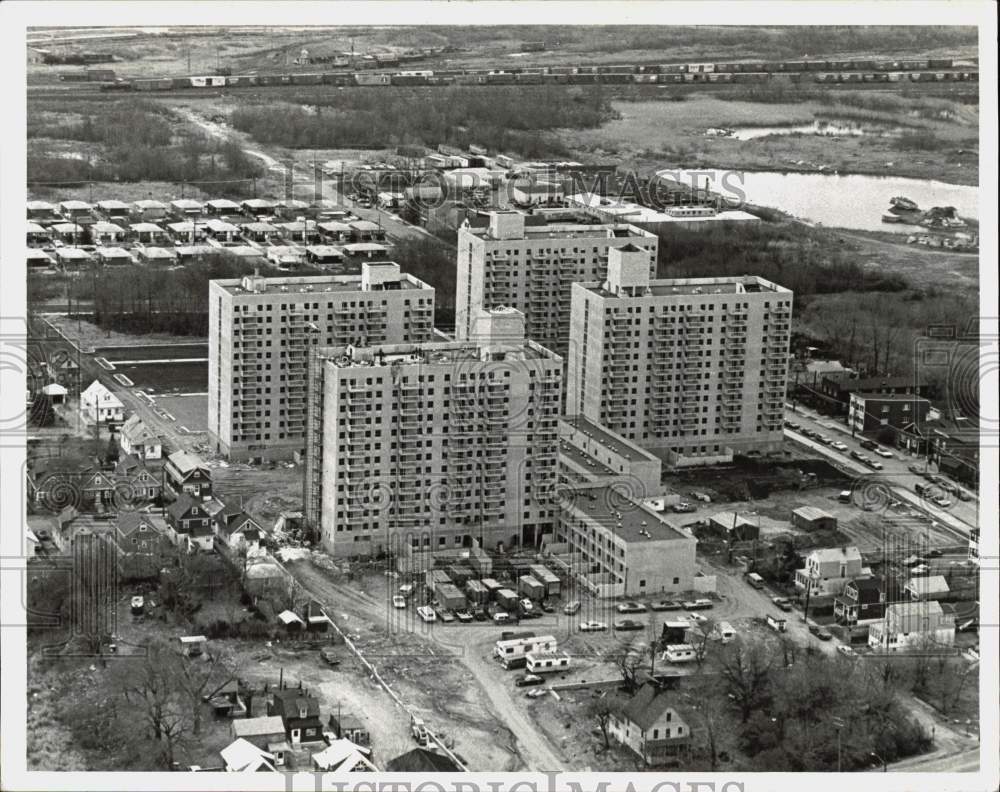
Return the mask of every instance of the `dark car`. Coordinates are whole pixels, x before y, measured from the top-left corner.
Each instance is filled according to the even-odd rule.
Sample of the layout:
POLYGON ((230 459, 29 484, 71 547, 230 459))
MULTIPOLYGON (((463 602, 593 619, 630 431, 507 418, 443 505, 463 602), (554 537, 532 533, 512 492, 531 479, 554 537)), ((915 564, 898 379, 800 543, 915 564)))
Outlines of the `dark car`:
POLYGON ((548 613, 554 613, 555 609, 552 605, 546 602, 542 602, 540 606, 543 612, 548 613))
POLYGON ((614 623, 614 629, 617 631, 636 631, 645 629, 646 625, 641 622, 630 620, 623 620, 614 623))
POLYGON ((335 667, 341 665, 341 659, 336 654, 334 650, 330 648, 325 648, 320 651, 320 658, 322 662, 331 667, 335 667))
POLYGON ((489 620, 489 616, 487 612, 481 608, 477 608, 472 611, 473 618, 477 621, 485 621, 489 620))
POLYGON ((668 611, 679 610, 683 607, 679 602, 668 600, 662 600, 664 601, 653 602, 650 608, 654 611, 668 611))
POLYGON ((816 631, 815 636, 822 641, 828 641, 832 639, 832 635, 829 631, 821 627, 816 631))
POLYGON ((473 615, 467 611, 458 611, 454 614, 458 620, 463 623, 467 623, 473 621, 473 615))
POLYGON ((523 687, 543 684, 544 680, 541 676, 530 674, 526 674, 514 680, 517 687, 523 687))
POLYGON ((915 464, 908 465, 908 470, 912 473, 916 475, 923 475, 924 471, 923 467, 915 464))
POLYGON ((866 450, 873 451, 878 447, 877 443, 870 440, 861 440, 859 443, 860 447, 866 450))

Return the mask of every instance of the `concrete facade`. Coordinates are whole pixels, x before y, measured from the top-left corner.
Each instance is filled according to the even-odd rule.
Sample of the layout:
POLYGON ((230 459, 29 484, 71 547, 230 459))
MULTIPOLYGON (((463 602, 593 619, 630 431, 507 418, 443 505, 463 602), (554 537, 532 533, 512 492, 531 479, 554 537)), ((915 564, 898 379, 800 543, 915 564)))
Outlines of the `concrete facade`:
POLYGON ((561 419, 559 425, 560 442, 559 471, 561 483, 570 487, 580 483, 617 483, 623 492, 638 500, 654 497, 661 492, 661 460, 623 437, 578 415, 572 419, 561 419))
POLYGON ((516 308, 525 314, 527 336, 560 355, 566 356, 569 344, 571 285, 577 281, 601 280, 606 277, 608 250, 630 244, 643 248, 649 273, 655 277, 658 241, 656 236, 625 223, 609 224, 554 223, 546 225, 525 225, 525 215, 515 211, 490 212, 490 222, 486 228, 463 227, 459 229, 456 301, 456 339, 466 341, 472 330, 472 322, 479 310, 503 305, 516 308))
POLYGON ((377 348, 335 347, 315 349, 310 362, 310 391, 304 497, 307 520, 330 553, 338 557, 363 556, 414 549, 439 550, 472 546, 477 541, 492 549, 500 543, 532 545, 553 528, 556 517, 551 498, 555 485, 563 359, 536 343, 511 337, 508 322, 497 323, 509 328, 498 344, 485 337, 477 341, 390 345, 377 348))
POLYGON ((288 459, 304 448, 308 350, 323 345, 419 343, 432 337, 434 310, 434 289, 413 276, 400 273, 398 265, 388 262, 362 265, 362 275, 273 278, 253 277, 211 281, 209 297, 209 392, 208 429, 211 448, 232 460, 265 459, 288 459))
POLYGON ((756 276, 663 280, 643 278, 634 262, 640 252, 627 249, 610 251, 607 281, 574 283, 570 337, 574 340, 568 357, 566 413, 570 416, 582 415, 651 451, 672 467, 727 462, 736 453, 777 451, 783 443, 783 406, 786 391, 792 298, 791 291, 756 276))

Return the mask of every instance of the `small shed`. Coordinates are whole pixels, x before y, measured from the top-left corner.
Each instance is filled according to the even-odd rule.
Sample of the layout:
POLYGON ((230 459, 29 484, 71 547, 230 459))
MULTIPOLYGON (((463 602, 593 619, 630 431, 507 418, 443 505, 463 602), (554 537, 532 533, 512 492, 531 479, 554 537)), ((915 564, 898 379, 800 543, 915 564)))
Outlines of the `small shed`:
POLYGON ((297 633, 306 627, 305 623, 297 614, 290 610, 284 610, 276 616, 278 620, 289 633, 297 633))
POLYGON ((545 586, 545 593, 549 596, 558 596, 561 589, 561 580, 557 575, 543 565, 532 565, 529 569, 532 576, 545 586))
POLYGON ((821 509, 813 506, 802 506, 792 511, 792 523, 794 527, 804 531, 833 530, 837 528, 838 524, 837 518, 821 509))
POLYGON ((56 405, 64 404, 68 391, 65 387, 57 383, 51 383, 41 388, 41 393, 49 398, 51 404, 56 405))
POLYGON ((533 600, 539 600, 545 597, 545 586, 540 582, 530 575, 521 575, 518 580, 518 592, 523 595, 533 600))
POLYGON ((728 537, 731 533, 734 541, 752 541, 759 538, 759 527, 733 511, 723 511, 715 514, 708 518, 710 526, 724 532, 728 537))
POLYGON ((314 600, 308 603, 305 612, 305 620, 308 631, 316 632, 326 632, 329 626, 332 622, 325 611, 319 603, 314 600))
POLYGON ((207 638, 203 635, 195 636, 182 636, 178 639, 181 646, 181 651, 184 656, 189 657, 196 657, 202 655, 207 644, 207 638))
POLYGON ((951 590, 944 576, 938 575, 912 577, 907 583, 904 590, 911 600, 916 601, 939 600, 947 597, 951 590))
POLYGON ((435 587, 435 595, 442 608, 450 610, 458 610, 463 609, 466 605, 466 599, 464 594, 456 586, 451 583, 438 583, 435 587))

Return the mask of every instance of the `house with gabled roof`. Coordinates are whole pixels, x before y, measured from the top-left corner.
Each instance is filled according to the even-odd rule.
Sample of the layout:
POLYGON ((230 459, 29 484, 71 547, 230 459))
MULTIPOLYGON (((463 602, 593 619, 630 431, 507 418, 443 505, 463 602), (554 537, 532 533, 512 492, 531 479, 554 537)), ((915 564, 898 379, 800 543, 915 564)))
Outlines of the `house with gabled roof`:
POLYGON ((119 398, 98 380, 94 380, 80 395, 80 406, 84 416, 92 422, 103 424, 117 424, 124 420, 124 405, 119 398))
POLYGON ((806 557, 806 563, 804 568, 796 570, 795 586, 804 592, 811 588, 811 596, 834 596, 841 593, 851 580, 871 575, 871 569, 863 566, 861 553, 856 546, 844 546, 835 548, 820 548, 812 550, 806 557))
POLYGON ((220 755, 224 763, 226 772, 278 772, 276 766, 277 762, 274 754, 260 748, 244 738, 238 738, 220 751, 220 755))
POLYGON ((292 745, 320 742, 324 741, 322 725, 318 700, 303 689, 285 688, 287 689, 274 691, 268 703, 268 715, 280 717, 284 726, 285 735, 292 745))
POLYGON ((312 761, 315 768, 320 771, 341 773, 354 772, 377 772, 376 766, 367 758, 368 750, 351 742, 347 739, 333 740, 326 748, 312 755, 312 761))
POLYGON ((690 728, 680 714, 671 691, 653 682, 647 682, 638 691, 619 711, 612 713, 608 726, 609 736, 634 752, 648 765, 660 764, 686 748, 690 743, 691 737, 690 728))
POLYGON ((143 578, 156 575, 161 567, 161 560, 164 554, 168 552, 173 543, 168 536, 167 524, 162 515, 147 512, 131 511, 123 511, 118 514, 113 540, 119 554, 119 569, 123 579, 143 578))
POLYGON ((120 431, 119 443, 123 453, 127 455, 132 454, 147 460, 152 459, 160 459, 162 455, 162 443, 158 435, 149 428, 142 420, 138 414, 133 414, 123 424, 120 431))
POLYGON ((199 458, 185 451, 176 451, 168 456, 164 467, 165 485, 175 497, 183 493, 202 499, 210 497, 212 493, 212 483, 210 471, 199 458))
POLYGON ((182 494, 166 508, 167 523, 172 541, 177 545, 186 548, 190 553, 197 550, 212 551, 214 538, 211 515, 203 502, 186 493, 182 494))
POLYGON ((464 770, 457 762, 447 755, 426 748, 418 747, 390 760, 385 767, 387 772, 433 773, 442 772, 460 772, 464 770))
POLYGON ((939 649, 953 646, 955 639, 955 615, 951 608, 945 609, 942 604, 934 600, 891 604, 887 607, 885 618, 869 626, 869 646, 872 650, 891 652, 897 651, 939 649))
POLYGON ((262 553, 260 542, 263 533, 260 525, 241 508, 233 505, 225 505, 213 516, 216 537, 223 546, 234 552, 245 546, 248 556, 256 556, 262 553))
POLYGON ((904 592, 914 601, 945 599, 950 592, 949 586, 944 576, 940 575, 915 576, 909 580, 904 587, 904 592))
POLYGON ((151 501, 156 499, 162 494, 162 480, 147 469, 144 461, 137 456, 131 454, 120 457, 115 468, 115 474, 119 489, 134 503, 141 501, 151 501))
POLYGON ((834 615, 838 622, 847 625, 866 623, 883 618, 885 606, 884 580, 877 575, 853 580, 846 584, 842 593, 834 598, 834 615))

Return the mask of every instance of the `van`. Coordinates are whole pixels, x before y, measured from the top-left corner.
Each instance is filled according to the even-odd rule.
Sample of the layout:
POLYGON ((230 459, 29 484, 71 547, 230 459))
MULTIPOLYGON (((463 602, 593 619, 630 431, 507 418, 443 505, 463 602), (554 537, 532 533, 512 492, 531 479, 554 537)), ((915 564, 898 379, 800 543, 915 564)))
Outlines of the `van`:
POLYGON ((758 573, 752 572, 747 574, 747 581, 754 589, 763 589, 765 584, 763 578, 758 573))
POLYGON ((581 605, 580 601, 571 601, 564 606, 563 610, 564 614, 569 615, 573 615, 580 611, 581 605))
POLYGON ((767 615, 766 619, 768 626, 778 632, 786 632, 786 619, 780 617, 776 617, 771 615, 767 615))
POLYGON ((720 622, 716 627, 715 632, 723 644, 726 644, 735 639, 736 632, 732 626, 727 622, 720 622))

